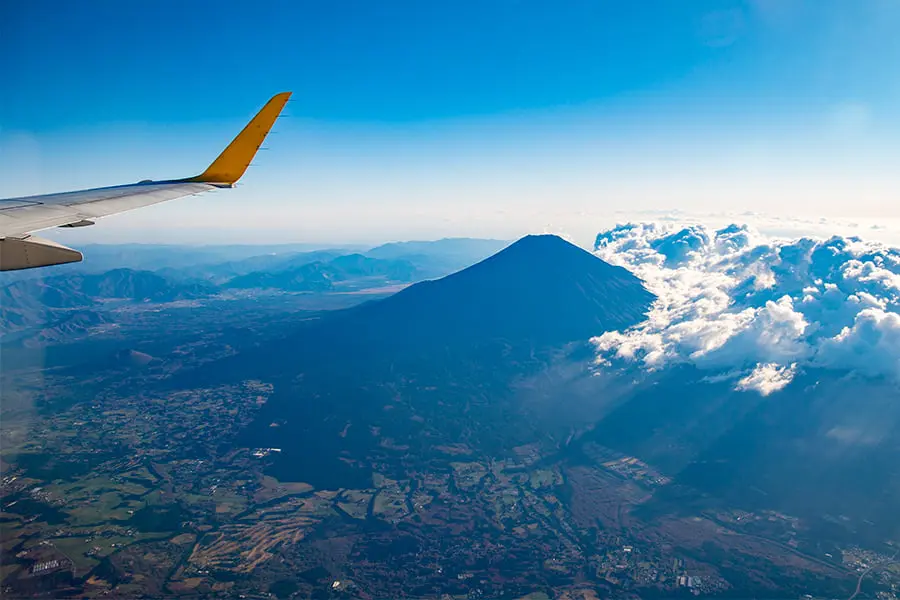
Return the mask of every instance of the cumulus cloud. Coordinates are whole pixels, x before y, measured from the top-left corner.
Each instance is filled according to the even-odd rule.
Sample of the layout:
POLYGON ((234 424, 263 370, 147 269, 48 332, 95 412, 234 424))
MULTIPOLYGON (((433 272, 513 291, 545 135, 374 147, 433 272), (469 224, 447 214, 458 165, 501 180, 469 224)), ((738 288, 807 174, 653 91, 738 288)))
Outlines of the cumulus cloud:
POLYGON ((795 364, 785 367, 781 367, 774 363, 758 364, 749 375, 740 379, 735 386, 737 390, 751 390, 759 392, 761 395, 766 396, 787 386, 793 378, 796 368, 795 364))
POLYGON ((857 314, 851 327, 846 327, 835 337, 824 340, 816 358, 818 363, 824 366, 840 368, 851 368, 866 375, 875 376, 885 373, 900 374, 900 315, 877 308, 867 308, 857 314))
POLYGON ((594 339, 600 364, 637 363, 648 369, 659 369, 669 364, 689 362, 706 369, 731 370, 737 378, 736 389, 754 390, 767 395, 788 385, 799 368, 815 366, 852 370, 864 375, 900 378, 900 250, 854 237, 835 236, 824 241, 808 238, 781 240, 762 235, 748 226, 733 225, 715 230, 697 224, 681 227, 671 224, 626 224, 600 233, 595 240, 595 253, 608 262, 629 268, 659 297, 645 322, 627 331, 610 331, 594 339))

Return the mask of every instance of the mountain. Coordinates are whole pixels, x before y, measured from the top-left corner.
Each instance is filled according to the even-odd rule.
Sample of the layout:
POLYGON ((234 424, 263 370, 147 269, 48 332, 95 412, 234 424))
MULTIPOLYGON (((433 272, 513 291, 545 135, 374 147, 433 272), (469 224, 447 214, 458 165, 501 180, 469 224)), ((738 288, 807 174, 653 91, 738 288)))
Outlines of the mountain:
POLYGON ((120 268, 97 275, 87 275, 60 280, 92 298, 126 299, 137 301, 146 301, 163 302, 200 297, 214 292, 214 288, 206 284, 176 282, 152 272, 120 268))
POLYGON ((275 272, 263 271, 253 272, 233 278, 221 286, 225 289, 275 289, 292 292, 320 292, 329 291, 334 287, 329 273, 323 267, 323 263, 315 262, 290 269, 275 272))
MULTIPOLYGON (((331 362, 324 369, 338 368, 367 354, 365 368, 376 372, 379 364, 411 358, 413 363, 425 365, 430 352, 449 353, 468 359, 475 356, 472 346, 501 346, 527 353, 564 346, 567 342, 584 341, 607 330, 624 329, 642 320, 655 297, 645 289, 641 281, 625 269, 608 264, 586 251, 552 235, 527 236, 478 264, 438 280, 419 282, 387 298, 324 314, 321 318, 303 323, 297 332, 262 352, 262 364, 285 371, 308 360, 331 362), (269 354, 279 357, 270 361, 269 354)), ((280 285, 285 289, 328 285, 353 266, 356 273, 377 270, 397 274, 398 262, 350 257, 336 259, 346 270, 340 271, 330 263, 307 265, 298 270, 275 274, 266 273, 237 279, 231 285, 255 287, 280 285)), ((256 356, 242 357, 245 366, 257 363, 256 356)))
MULTIPOLYGON (((180 265, 167 263, 160 273, 168 276, 201 279, 220 284, 240 276, 252 274, 265 282, 265 287, 280 287, 275 279, 260 276, 262 273, 287 272, 315 262, 328 263, 341 256, 353 256, 356 261, 365 258, 391 261, 396 260, 416 266, 415 274, 395 275, 391 277, 401 282, 441 276, 474 264, 508 245, 506 241, 482 239, 452 238, 432 241, 394 242, 376 247, 362 253, 352 246, 299 251, 291 246, 261 247, 258 254, 224 262, 193 261, 180 265)), ((238 284, 256 288, 252 277, 238 284)), ((288 285, 290 289, 300 291, 304 287, 295 282, 288 285)))
POLYGON ((422 255, 465 258, 481 257, 475 260, 479 260, 499 251, 510 244, 510 241, 503 240, 472 238, 444 238, 439 240, 429 241, 418 241, 390 242, 373 248, 366 252, 367 255, 376 258, 399 258, 412 255, 422 255))
POLYGON ((366 252, 366 256, 383 259, 401 259, 413 263, 428 277, 440 277, 472 265, 510 245, 510 241, 488 239, 466 238, 446 238, 433 241, 420 241, 394 242, 375 247, 366 252))
POLYGON ((524 342, 545 346, 586 339, 608 330, 625 328, 642 320, 654 297, 635 276, 623 268, 612 266, 556 236, 537 235, 525 237, 496 254, 471 267, 438 280, 418 283, 383 301, 366 304, 336 315, 326 324, 332 335, 342 329, 359 341, 368 340, 390 345, 440 342, 502 340, 515 343, 524 342))
POLYGON ((284 271, 315 262, 325 262, 348 253, 350 250, 330 249, 305 252, 272 252, 241 259, 218 263, 167 267, 158 271, 159 274, 178 279, 195 279, 207 281, 217 284, 225 283, 236 277, 258 272, 284 271))
POLYGON ((264 288, 295 292, 304 291, 331 291, 336 283, 347 282, 355 279, 372 278, 380 279, 384 283, 408 282, 417 278, 419 273, 415 266, 406 261, 376 259, 357 254, 351 254, 334 257, 326 261, 316 261, 274 271, 267 270, 249 273, 232 279, 223 286, 227 289, 243 289, 264 288))
POLYGON ((92 299, 87 295, 79 290, 75 280, 65 276, 51 278, 23 280, 15 282, 0 288, 0 307, 5 310, 16 311, 40 311, 45 309, 64 308, 70 308, 90 305, 92 299))
MULTIPOLYGON (((28 346, 39 346, 51 343, 55 343, 70 339, 74 336, 83 334, 91 330, 104 325, 111 321, 110 317, 101 312, 85 309, 74 309, 52 312, 42 315, 39 329, 24 343, 28 346)), ((29 327, 37 323, 30 323, 25 327, 29 327)))
POLYGON ((20 279, 0 288, 0 327, 4 333, 39 325, 46 325, 62 319, 66 310, 91 308, 99 301, 110 300, 167 302, 206 296, 214 292, 214 288, 204 283, 174 281, 151 272, 121 268, 98 274, 79 273, 41 278, 20 279))
POLYGON ((412 281, 419 276, 419 272, 415 265, 406 260, 396 259, 380 259, 368 257, 360 254, 348 254, 333 259, 327 265, 345 280, 355 277, 383 277, 391 281, 406 282, 412 281))
MULTIPOLYGON (((204 376, 218 378, 256 378, 274 382, 276 392, 245 434, 242 444, 283 448, 274 467, 279 479, 306 481, 327 486, 362 484, 368 475, 365 467, 341 459, 374 460, 385 453, 385 443, 420 449, 425 460, 431 446, 459 442, 461 436, 485 451, 500 451, 535 440, 533 427, 522 423, 511 385, 519 377, 541 369, 571 342, 583 343, 606 330, 626 328, 642 320, 654 298, 636 277, 555 236, 528 236, 488 259, 443 279, 418 283, 386 299, 327 314, 299 325, 293 334, 208 367, 204 376), (348 422, 354 424, 351 435, 339 435, 348 422)), ((204 377, 196 372, 188 377, 195 386, 204 377)))

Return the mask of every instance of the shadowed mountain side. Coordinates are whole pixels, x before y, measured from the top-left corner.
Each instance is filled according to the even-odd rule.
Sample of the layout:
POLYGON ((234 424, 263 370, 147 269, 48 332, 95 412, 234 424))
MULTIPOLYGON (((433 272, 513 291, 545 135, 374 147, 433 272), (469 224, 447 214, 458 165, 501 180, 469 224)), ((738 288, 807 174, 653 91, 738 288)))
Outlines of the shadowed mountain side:
POLYGON ((383 301, 365 304, 333 316, 320 324, 332 337, 352 340, 357 344, 370 343, 379 348, 408 348, 416 350, 427 347, 477 344, 494 340, 512 344, 525 343, 536 346, 554 346, 589 338, 603 331, 626 328, 642 320, 654 296, 626 269, 612 266, 556 236, 543 235, 525 237, 502 251, 469 268, 438 280, 419 283, 383 301))

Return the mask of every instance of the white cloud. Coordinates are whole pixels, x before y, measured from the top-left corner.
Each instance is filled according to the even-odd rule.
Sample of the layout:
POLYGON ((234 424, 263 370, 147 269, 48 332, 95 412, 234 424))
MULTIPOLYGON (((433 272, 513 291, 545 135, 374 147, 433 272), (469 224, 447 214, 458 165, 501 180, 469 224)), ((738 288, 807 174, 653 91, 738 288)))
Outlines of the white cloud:
POLYGON ((877 308, 865 308, 856 315, 853 325, 845 328, 835 337, 824 340, 816 358, 817 363, 828 367, 849 368, 866 375, 875 376, 887 373, 896 375, 900 374, 900 315, 877 308))
POLYGON ((750 374, 738 381, 735 387, 739 390, 749 391, 748 390, 756 391, 762 395, 766 396, 787 386, 793 378, 796 371, 796 365, 794 364, 785 367, 781 367, 774 363, 758 364, 750 374))
POLYGON ((596 236, 595 253, 606 261, 631 269, 659 297, 645 322, 627 331, 608 332, 594 339, 600 364, 637 363, 650 370, 685 361, 705 369, 732 370, 739 378, 737 389, 752 389, 766 395, 787 386, 799 368, 814 366, 852 370, 864 375, 900 378, 900 250, 852 237, 835 236, 823 241, 807 238, 784 240, 764 236, 748 226, 731 225, 716 231, 700 225, 649 224, 619 225, 596 236))

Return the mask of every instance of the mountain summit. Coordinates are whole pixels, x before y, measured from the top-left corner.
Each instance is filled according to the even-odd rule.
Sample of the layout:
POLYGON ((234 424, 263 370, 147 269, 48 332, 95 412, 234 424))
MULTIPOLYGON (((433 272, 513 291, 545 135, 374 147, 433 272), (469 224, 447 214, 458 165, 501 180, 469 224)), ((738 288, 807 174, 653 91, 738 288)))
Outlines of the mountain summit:
POLYGON ((608 330, 623 329, 642 320, 654 298, 639 279, 623 268, 610 265, 586 251, 554 235, 528 235, 496 254, 468 268, 443 278, 414 285, 387 299, 350 309, 336 319, 352 329, 357 340, 406 342, 420 343, 424 338, 446 341, 479 341, 500 339, 511 342, 529 342, 541 345, 554 345, 588 338, 608 330))

